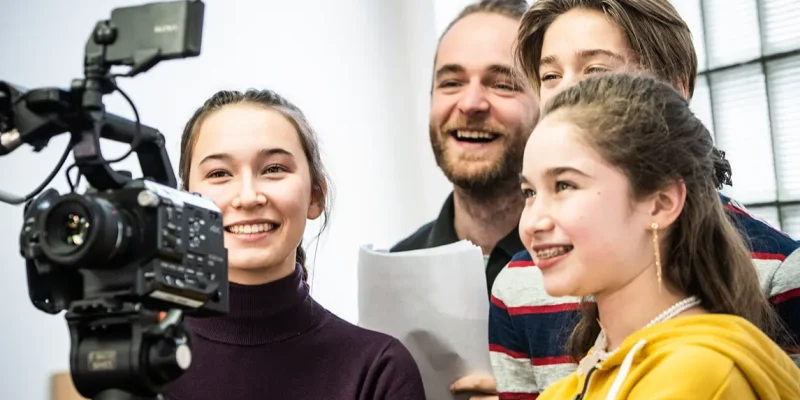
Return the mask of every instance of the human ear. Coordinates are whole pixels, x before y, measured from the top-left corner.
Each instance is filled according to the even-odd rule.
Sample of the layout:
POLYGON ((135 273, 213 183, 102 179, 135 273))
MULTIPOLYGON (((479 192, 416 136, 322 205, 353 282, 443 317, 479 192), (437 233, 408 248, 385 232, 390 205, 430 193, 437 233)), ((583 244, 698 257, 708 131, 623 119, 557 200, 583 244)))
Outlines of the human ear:
POLYGON ((326 196, 327 196, 327 185, 323 180, 317 184, 312 186, 312 193, 311 193, 309 206, 307 214, 307 218, 311 220, 317 219, 322 213, 326 196))
POLYGON ((675 222, 682 211, 685 204, 686 196, 686 187, 685 183, 682 179, 678 179, 669 184, 665 187, 657 191, 652 197, 652 205, 651 214, 652 222, 656 223, 659 227, 663 229, 668 227, 675 222))

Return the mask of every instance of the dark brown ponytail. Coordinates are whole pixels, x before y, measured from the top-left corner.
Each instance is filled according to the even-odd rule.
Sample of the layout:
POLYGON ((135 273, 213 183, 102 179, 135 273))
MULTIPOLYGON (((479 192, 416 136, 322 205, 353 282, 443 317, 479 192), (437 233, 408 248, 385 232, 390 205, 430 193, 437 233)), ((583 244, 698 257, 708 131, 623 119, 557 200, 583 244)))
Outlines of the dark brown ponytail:
POLYGON ((296 262, 301 266, 302 270, 302 275, 303 281, 307 281, 308 277, 308 271, 306 265, 306 254, 304 249, 302 246, 302 240, 296 249, 296 262))

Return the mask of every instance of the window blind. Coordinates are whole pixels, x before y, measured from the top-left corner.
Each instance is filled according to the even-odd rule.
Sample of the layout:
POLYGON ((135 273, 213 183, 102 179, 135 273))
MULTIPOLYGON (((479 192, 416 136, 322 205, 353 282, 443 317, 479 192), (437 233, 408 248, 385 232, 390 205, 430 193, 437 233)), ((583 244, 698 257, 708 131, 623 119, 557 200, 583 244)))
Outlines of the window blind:
POLYGON ((702 0, 702 4, 705 21, 705 36, 707 40, 708 58, 708 68, 713 68, 755 59, 761 56, 761 43, 756 0, 702 0))
POLYGON ((782 230, 794 239, 796 240, 800 240, 800 206, 785 206, 781 208, 782 220, 782 230))
POLYGON ((700 0, 671 0, 670 2, 675 8, 687 24, 692 34, 693 43, 698 57, 698 70, 702 72, 708 69, 705 54, 705 34, 703 28, 703 20, 701 12, 701 7, 700 0))
POLYGON ((713 113, 710 96, 710 91, 708 83, 708 79, 706 75, 701 75, 697 77, 693 98, 692 96, 690 107, 694 113, 703 123, 712 135, 714 135, 713 117, 713 113))
POLYGON ((726 152, 732 168, 733 187, 725 187, 724 192, 744 204, 776 201, 777 197, 772 143, 770 129, 765 80, 760 63, 714 73, 710 74, 712 105, 716 130, 715 134, 717 147, 726 152))
POLYGON ((764 51, 765 54, 771 54, 789 51, 800 48, 800 1, 796 0, 760 0, 761 7, 760 11, 764 51))
POLYGON ((780 59, 767 63, 766 67, 770 106, 772 132, 775 150, 775 161, 777 168, 778 200, 785 201, 800 200, 800 120, 797 119, 800 115, 800 55, 788 58, 780 59))
POLYGON ((782 230, 781 227, 782 227, 781 222, 779 217, 778 208, 774 206, 767 207, 746 207, 747 211, 752 214, 752 215, 761 219, 776 229, 782 230))

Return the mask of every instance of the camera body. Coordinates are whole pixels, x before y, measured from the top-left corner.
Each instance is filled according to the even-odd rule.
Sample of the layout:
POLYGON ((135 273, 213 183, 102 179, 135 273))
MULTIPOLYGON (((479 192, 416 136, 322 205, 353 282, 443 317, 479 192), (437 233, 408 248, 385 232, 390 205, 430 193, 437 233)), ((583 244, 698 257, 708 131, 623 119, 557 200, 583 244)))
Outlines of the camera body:
POLYGON ((55 189, 49 189, 27 205, 20 237, 20 253, 26 260, 29 291, 32 302, 38 309, 53 314, 65 309, 81 309, 100 304, 135 303, 152 310, 183 309, 187 315, 205 316, 222 315, 228 310, 227 250, 224 246, 222 218, 219 210, 211 200, 184 192, 141 178, 113 191, 88 191, 84 194, 60 194, 55 189))

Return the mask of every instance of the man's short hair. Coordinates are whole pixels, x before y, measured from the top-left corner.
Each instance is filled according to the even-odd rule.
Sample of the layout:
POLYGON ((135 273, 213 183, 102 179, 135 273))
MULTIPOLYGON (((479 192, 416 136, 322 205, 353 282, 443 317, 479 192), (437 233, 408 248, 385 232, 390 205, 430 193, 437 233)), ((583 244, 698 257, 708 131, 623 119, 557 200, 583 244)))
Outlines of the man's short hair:
POLYGON ((557 17, 573 9, 586 9, 600 11, 611 21, 622 29, 639 66, 644 70, 682 90, 686 90, 690 99, 694 91, 698 68, 698 61, 690 30, 675 8, 666 0, 536 0, 522 18, 517 40, 515 55, 517 66, 530 82, 538 94, 541 87, 539 69, 545 32, 557 17))
MULTIPOLYGON (((449 23, 439 38, 439 44, 444 36, 457 22, 470 15, 478 13, 499 14, 511 18, 518 21, 522 18, 528 8, 528 4, 526 0, 482 0, 468 5, 460 12, 456 18, 449 23)), ((437 50, 434 59, 434 69, 438 58, 438 43, 437 50)), ((433 82, 430 90, 433 91, 433 82)))
POLYGON ((456 23, 465 17, 477 13, 485 13, 502 15, 519 21, 523 16, 528 8, 528 2, 525 0, 483 0, 466 6, 450 24, 446 28, 442 34, 443 37, 452 27, 456 23))

